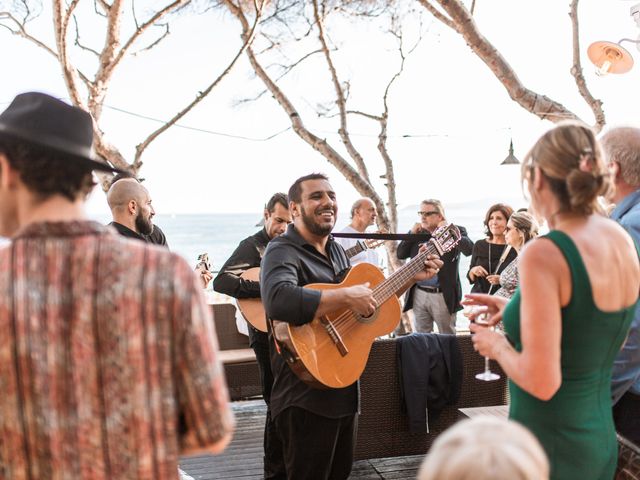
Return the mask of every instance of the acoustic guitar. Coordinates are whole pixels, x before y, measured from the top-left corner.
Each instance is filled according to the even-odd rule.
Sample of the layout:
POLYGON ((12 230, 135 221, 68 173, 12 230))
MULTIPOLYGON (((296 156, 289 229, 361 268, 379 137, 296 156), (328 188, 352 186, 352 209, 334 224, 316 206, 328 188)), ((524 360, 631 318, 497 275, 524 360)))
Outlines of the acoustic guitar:
POLYGON ((461 238, 458 228, 454 224, 436 229, 427 244, 427 248, 386 279, 380 270, 373 265, 365 263, 354 266, 340 284, 308 284, 305 288, 324 290, 342 288, 369 282, 378 306, 375 312, 369 317, 363 317, 347 309, 338 310, 324 316, 314 318, 311 322, 301 326, 296 326, 273 319, 273 328, 280 352, 287 363, 303 382, 317 388, 342 388, 353 384, 361 375, 364 370, 373 341, 378 337, 390 333, 396 326, 401 316, 401 307, 398 296, 412 281, 413 277, 424 268, 424 262, 429 254, 442 255, 455 247, 461 238))
MULTIPOLYGON (((265 311, 260 298, 243 298, 236 300, 237 305, 243 317, 256 329, 263 332, 267 332, 267 327, 265 311)), ((382 240, 372 240, 368 239, 363 241, 358 241, 354 246, 344 251, 349 259, 367 249, 377 248, 385 242, 382 240)), ((245 270, 240 276, 242 279, 252 281, 259 281, 260 267, 256 267, 245 270)))

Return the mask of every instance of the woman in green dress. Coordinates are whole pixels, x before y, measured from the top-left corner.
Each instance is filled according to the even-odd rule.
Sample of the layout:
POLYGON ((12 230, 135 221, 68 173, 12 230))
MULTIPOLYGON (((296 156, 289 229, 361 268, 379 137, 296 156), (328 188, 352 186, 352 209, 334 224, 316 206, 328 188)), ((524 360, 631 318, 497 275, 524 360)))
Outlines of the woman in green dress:
POLYGON ((549 458, 552 479, 610 480, 614 477, 617 458, 617 445, 611 410, 610 384, 613 360, 626 338, 640 287, 640 270, 637 252, 629 235, 619 226, 599 213, 597 197, 608 192, 609 182, 597 140, 589 127, 573 122, 559 125, 542 136, 528 154, 523 164, 523 179, 527 184, 533 210, 547 221, 552 232, 531 242, 524 248, 519 261, 520 287, 510 302, 503 298, 484 295, 469 295, 463 304, 484 306, 492 326, 502 320, 513 347, 503 333, 475 324, 471 326, 476 350, 481 354, 497 360, 510 379, 510 417, 528 427, 541 442, 549 458))

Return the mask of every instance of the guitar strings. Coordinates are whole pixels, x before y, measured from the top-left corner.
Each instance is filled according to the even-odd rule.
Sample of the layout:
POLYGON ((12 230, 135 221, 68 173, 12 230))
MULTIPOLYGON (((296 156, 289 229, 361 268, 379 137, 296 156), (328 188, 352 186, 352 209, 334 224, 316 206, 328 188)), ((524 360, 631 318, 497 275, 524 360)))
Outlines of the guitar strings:
MULTIPOLYGON (((433 253, 437 253, 437 249, 430 242, 426 250, 414 258, 414 260, 407 265, 408 268, 399 269, 397 275, 389 277, 388 282, 383 281, 373 289, 373 296, 376 297, 381 293, 387 294, 395 292, 395 287, 389 293, 390 287, 394 286, 401 287, 407 280, 400 282, 397 278, 403 275, 408 277, 410 270, 414 269, 425 257, 433 253)), ((347 310, 330 322, 337 333, 341 336, 348 333, 362 323, 358 321, 356 314, 350 310, 347 310), (341 327, 346 324, 346 329, 341 327)), ((389 295, 378 307, 386 301, 391 296, 389 295)))
MULTIPOLYGON (((398 270, 390 277, 374 287, 372 296, 376 297, 382 293, 387 297, 376 309, 377 310, 398 288, 406 283, 408 279, 421 269, 414 268, 429 255, 439 253, 433 243, 429 242, 426 250, 417 255, 406 267, 398 270), (398 280, 403 276, 407 277, 402 283, 398 280), (409 272, 414 269, 416 272, 409 272)), ((346 310, 334 319, 328 321, 339 337, 349 333, 363 323, 358 320, 356 313, 350 310, 346 310)), ((327 330, 327 337, 316 345, 316 348, 321 348, 330 342, 335 344, 327 330)))

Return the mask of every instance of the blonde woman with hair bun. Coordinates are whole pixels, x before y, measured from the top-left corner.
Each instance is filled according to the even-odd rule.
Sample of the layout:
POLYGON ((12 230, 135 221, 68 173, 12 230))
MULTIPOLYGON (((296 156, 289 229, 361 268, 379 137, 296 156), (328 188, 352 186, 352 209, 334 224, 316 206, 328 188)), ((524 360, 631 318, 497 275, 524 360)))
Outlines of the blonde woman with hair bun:
POLYGON ((451 427, 437 438, 423 462, 416 480, 547 480, 549 476, 549 464, 542 447, 533 435, 519 424, 503 419, 488 416, 464 420, 451 427))
POLYGON ((518 264, 520 286, 510 301, 502 297, 471 294, 463 304, 485 306, 492 326, 501 321, 514 346, 510 344, 504 334, 476 324, 470 325, 475 349, 481 354, 499 362, 508 377, 511 402, 509 416, 531 430, 545 449, 550 462, 552 479, 609 480, 614 477, 617 460, 617 444, 611 409, 611 374, 613 362, 627 335, 640 289, 640 268, 635 245, 624 228, 599 213, 598 197, 609 192, 610 181, 597 140, 589 127, 576 122, 560 123, 541 137, 523 161, 522 178, 527 186, 533 211, 547 222, 551 231, 523 248, 518 264))
MULTIPOLYGON (((513 249, 519 255, 525 244, 538 235, 538 226, 537 222, 531 214, 519 211, 512 214, 509 219, 505 231, 505 238, 507 245, 513 249)), ((516 257, 508 264, 500 274, 500 282, 501 288, 494 294, 508 299, 512 297, 519 283, 518 270, 517 266, 518 258, 516 257)))

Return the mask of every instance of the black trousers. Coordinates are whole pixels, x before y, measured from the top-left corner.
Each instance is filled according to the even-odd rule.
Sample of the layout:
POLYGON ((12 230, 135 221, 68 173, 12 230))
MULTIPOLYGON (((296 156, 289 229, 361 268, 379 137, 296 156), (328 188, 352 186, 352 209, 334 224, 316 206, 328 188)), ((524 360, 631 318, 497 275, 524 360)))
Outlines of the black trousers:
POLYGON ((617 432, 636 445, 640 446, 640 396, 627 391, 613 407, 613 416, 617 432))
POLYGON ((271 418, 270 409, 270 398, 273 382, 273 377, 270 362, 270 356, 268 335, 255 329, 249 324, 250 340, 250 345, 255 353, 260 373, 263 397, 267 406, 267 411, 265 423, 263 444, 264 448, 264 478, 267 480, 282 480, 286 479, 286 473, 282 450, 282 445, 278 436, 275 425, 271 418))
POLYGON ((278 415, 275 422, 278 433, 282 441, 287 480, 346 480, 349 476, 352 467, 357 426, 357 415, 352 415, 336 419, 320 416, 298 407, 289 407, 278 415))

